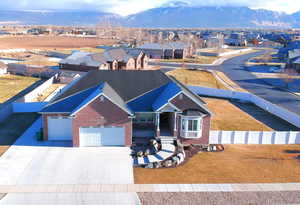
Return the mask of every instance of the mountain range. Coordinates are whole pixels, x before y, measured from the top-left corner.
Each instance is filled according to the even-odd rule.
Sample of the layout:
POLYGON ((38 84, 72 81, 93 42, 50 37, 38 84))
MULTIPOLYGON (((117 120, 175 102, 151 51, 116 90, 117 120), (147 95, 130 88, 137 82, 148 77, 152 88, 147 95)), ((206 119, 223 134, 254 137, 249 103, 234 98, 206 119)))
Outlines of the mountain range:
POLYGON ((63 10, 41 11, 14 11, 0 10, 0 22, 17 22, 23 25, 50 25, 73 26, 93 26, 100 22, 103 17, 117 21, 125 26, 138 27, 165 28, 249 28, 300 28, 300 11, 291 15, 284 13, 261 9, 251 9, 247 7, 215 7, 211 6, 207 7, 192 7, 188 5, 176 3, 178 4, 167 5, 124 17, 115 14, 97 11, 77 11, 63 10))

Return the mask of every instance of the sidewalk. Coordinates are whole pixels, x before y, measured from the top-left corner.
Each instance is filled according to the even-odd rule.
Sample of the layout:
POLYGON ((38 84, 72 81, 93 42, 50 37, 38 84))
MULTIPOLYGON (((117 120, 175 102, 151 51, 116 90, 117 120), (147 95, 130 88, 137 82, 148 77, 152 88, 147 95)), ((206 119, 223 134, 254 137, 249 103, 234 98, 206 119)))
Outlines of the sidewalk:
POLYGON ((254 184, 105 184, 83 185, 18 185, 8 186, 0 185, 0 193, 90 193, 113 192, 177 192, 253 192, 286 191, 300 191, 300 183, 258 183, 254 184))

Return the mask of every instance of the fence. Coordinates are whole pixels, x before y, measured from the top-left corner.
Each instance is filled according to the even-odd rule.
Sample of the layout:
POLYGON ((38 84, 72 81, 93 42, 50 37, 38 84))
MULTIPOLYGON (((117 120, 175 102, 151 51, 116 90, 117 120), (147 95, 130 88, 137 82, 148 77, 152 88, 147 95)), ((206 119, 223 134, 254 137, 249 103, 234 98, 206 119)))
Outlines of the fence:
POLYGON ((13 104, 12 102, 12 107, 13 113, 30 113, 37 112, 41 111, 43 107, 48 103, 46 102, 38 102, 26 103, 18 102, 14 102, 13 104))
POLYGON ((300 132, 290 132, 262 131, 210 131, 209 143, 212 144, 264 144, 268 145, 275 144, 300 144, 300 132))
POLYGON ((52 85, 55 79, 56 77, 57 79, 57 73, 56 75, 52 77, 36 88, 32 91, 21 98, 18 99, 17 102, 31 102, 35 99, 41 94, 48 88, 52 85))
POLYGON ((234 99, 250 102, 261 108, 286 121, 298 127, 300 127, 300 116, 284 108, 274 104, 257 96, 250 93, 239 92, 235 91, 228 90, 224 90, 194 86, 189 86, 189 88, 197 94, 199 95, 203 95, 212 97, 216 97, 234 99))

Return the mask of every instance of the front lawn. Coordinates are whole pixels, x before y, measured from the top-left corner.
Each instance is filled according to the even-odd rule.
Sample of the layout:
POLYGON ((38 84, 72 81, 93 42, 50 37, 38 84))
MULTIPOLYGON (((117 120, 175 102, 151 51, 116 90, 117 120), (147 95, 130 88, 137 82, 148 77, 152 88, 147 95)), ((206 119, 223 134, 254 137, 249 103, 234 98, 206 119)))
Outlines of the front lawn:
POLYGON ((5 76, 0 76, 0 103, 2 103, 6 101, 14 96, 20 92, 33 84, 40 80, 37 78, 29 77, 14 75, 3 75, 5 76))
POLYGON ((272 183, 300 182, 300 145, 227 145, 224 152, 212 152, 200 153, 189 159, 188 162, 176 168, 155 169, 135 168, 134 169, 135 184, 171 184, 178 183, 182 184, 189 183, 272 183))
POLYGON ((161 59, 160 62, 166 62, 183 63, 183 64, 186 63, 203 64, 211 64, 218 59, 219 59, 219 57, 213 56, 198 56, 194 58, 177 59, 161 59))

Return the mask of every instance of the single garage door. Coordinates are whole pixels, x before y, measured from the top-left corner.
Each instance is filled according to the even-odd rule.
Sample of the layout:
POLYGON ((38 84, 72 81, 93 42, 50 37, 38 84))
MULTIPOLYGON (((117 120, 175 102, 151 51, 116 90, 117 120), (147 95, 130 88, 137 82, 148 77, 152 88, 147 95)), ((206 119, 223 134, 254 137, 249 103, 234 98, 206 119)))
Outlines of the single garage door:
POLYGON ((65 117, 48 117, 48 140, 59 140, 63 141, 68 140, 72 140, 72 119, 65 117))
POLYGON ((99 128, 93 127, 81 127, 80 130, 80 146, 83 147, 89 147, 110 146, 124 146, 125 144, 125 131, 124 127, 103 127, 99 128))

